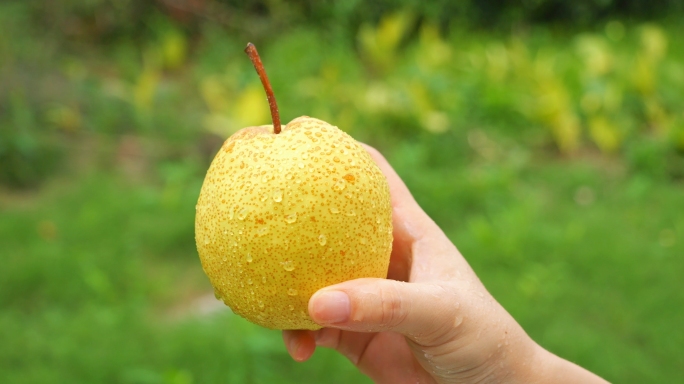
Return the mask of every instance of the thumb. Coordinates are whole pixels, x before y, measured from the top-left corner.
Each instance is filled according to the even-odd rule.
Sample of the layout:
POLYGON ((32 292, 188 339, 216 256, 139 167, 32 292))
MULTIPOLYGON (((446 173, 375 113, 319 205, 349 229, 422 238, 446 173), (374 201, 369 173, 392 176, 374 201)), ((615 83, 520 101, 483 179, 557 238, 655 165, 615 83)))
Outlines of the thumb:
POLYGON ((462 319, 459 315, 459 304, 456 300, 455 294, 436 284, 407 283, 393 280, 366 278, 346 282, 321 289, 312 296, 309 302, 309 313, 313 320, 323 326, 359 332, 376 332, 391 331, 399 333, 422 345, 433 345, 454 335, 462 319))

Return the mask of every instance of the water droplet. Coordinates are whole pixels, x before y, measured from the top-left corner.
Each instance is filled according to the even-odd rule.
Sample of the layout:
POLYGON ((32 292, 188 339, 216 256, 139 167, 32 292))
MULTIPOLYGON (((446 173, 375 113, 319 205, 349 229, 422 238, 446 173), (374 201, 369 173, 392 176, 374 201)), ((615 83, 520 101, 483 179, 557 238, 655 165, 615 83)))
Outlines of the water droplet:
POLYGON ((283 193, 282 190, 278 189, 276 189, 273 193, 273 200, 276 202, 281 202, 283 197, 283 193))
POLYGON ((242 221, 243 220, 247 217, 248 213, 248 210, 245 208, 243 208, 238 212, 237 217, 238 219, 242 221))
POLYGON ((333 159, 334 162, 339 162, 340 160, 336 155, 333 159))
POLYGON ((299 168, 302 169, 304 168, 304 164, 301 162, 299 162, 298 165, 299 168))
POLYGON ((335 183, 332 188, 337 191, 342 191, 346 186, 346 184, 344 180, 341 179, 335 183))
POLYGON ((264 307, 264 303, 261 301, 259 301, 258 304, 259 308, 263 308, 264 307))
POLYGON ((320 245, 323 246, 325 245, 327 240, 325 235, 323 234, 321 234, 318 239, 320 245))
POLYGON ((207 245, 211 242, 210 241, 208 237, 205 237, 204 244, 207 245))
POLYGON ((227 262, 227 256, 223 256, 222 260, 225 262, 226 260, 227 262))
POLYGON ((282 263, 283 267, 286 271, 293 271, 295 268, 294 264, 292 261, 288 260, 282 263))
POLYGON ((293 311, 294 310, 294 306, 293 305, 289 305, 288 307, 290 311, 293 311))
POLYGON ((288 293, 288 295, 292 296, 296 296, 298 293, 296 289, 290 288, 287 293, 288 293))
POLYGON ((230 221, 231 220, 234 218, 234 209, 235 208, 231 207, 228 213, 228 217, 230 221))
POLYGON ((288 215, 287 215, 285 219, 288 224, 292 224, 292 223, 296 222, 297 218, 297 214, 296 213, 292 213, 288 215))
POLYGON ((268 227, 264 226, 257 230, 257 235, 261 237, 262 236, 266 235, 268 232, 268 227))
POLYGON ((352 194, 350 193, 346 193, 345 196, 347 199, 351 199, 352 198, 352 194))
POLYGON ((351 210, 347 212, 346 215, 347 216, 351 217, 356 216, 356 214, 354 210, 351 210))
POLYGON ((264 276, 262 276, 262 283, 266 283, 266 277, 264 276))
POLYGON ((253 260, 253 258, 250 253, 247 253, 246 258, 247 263, 251 263, 253 260))
POLYGON ((339 213, 339 209, 338 208, 334 206, 330 206, 330 208, 329 209, 332 214, 335 214, 339 213))
POLYGON ((291 180, 293 177, 292 173, 287 173, 285 176, 286 179, 291 180))
POLYGON ((251 278, 249 278, 247 282, 249 285, 252 285, 253 283, 251 278))
POLYGON ((263 175, 261 179, 262 183, 266 183, 269 179, 267 175, 263 175))
POLYGON ((261 202, 263 202, 267 200, 268 199, 268 195, 267 194, 263 194, 260 199, 261 202))

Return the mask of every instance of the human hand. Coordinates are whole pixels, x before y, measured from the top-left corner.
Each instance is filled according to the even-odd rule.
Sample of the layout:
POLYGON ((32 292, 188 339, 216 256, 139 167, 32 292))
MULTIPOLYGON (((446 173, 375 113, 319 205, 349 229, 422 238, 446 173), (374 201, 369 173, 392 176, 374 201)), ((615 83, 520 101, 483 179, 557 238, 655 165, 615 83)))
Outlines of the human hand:
POLYGON ((436 224, 423 212, 399 177, 378 151, 367 146, 367 150, 388 179, 393 210, 394 242, 387 279, 357 279, 321 289, 309 300, 309 313, 312 319, 326 328, 316 331, 283 331, 283 338, 289 353, 297 361, 304 361, 311 357, 317 346, 336 349, 377 383, 469 383, 494 382, 498 383, 571 382, 591 383, 604 381, 591 373, 544 350, 534 342, 505 310, 487 291, 461 254, 436 224))

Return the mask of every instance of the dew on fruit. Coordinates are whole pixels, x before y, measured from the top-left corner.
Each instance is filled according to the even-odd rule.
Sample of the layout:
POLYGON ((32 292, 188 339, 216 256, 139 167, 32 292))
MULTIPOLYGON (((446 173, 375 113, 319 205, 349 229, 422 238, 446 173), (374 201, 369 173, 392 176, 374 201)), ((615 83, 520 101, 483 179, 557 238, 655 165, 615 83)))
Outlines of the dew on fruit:
POLYGON ((259 308, 263 308, 264 307, 264 303, 261 301, 259 301, 258 304, 259 308))
POLYGON ((278 189, 276 189, 273 193, 273 200, 276 202, 281 202, 283 198, 283 194, 282 190, 278 189))
POLYGON ((284 270, 288 271, 293 271, 295 268, 294 264, 292 261, 288 260, 286 261, 281 263, 283 266, 284 270))
POLYGON ((293 305, 289 305, 288 307, 290 311, 294 311, 294 306, 293 305))
POLYGON ((323 234, 321 234, 318 238, 319 243, 322 247, 323 246, 326 244, 327 240, 326 236, 323 234))
POLYGON ((207 245, 211 242, 210 241, 208 237, 205 237, 204 244, 207 245))
POLYGON ((264 276, 262 276, 262 283, 266 283, 266 277, 264 276))
POLYGON ((289 289, 288 290, 287 294, 291 296, 296 296, 298 293, 296 289, 291 288, 289 289))
POLYGON ((238 210, 237 218, 242 221, 243 220, 247 217, 248 213, 248 211, 246 208, 242 208, 239 212, 238 210))
POLYGON ((231 207, 228 213, 228 217, 230 221, 231 220, 234 218, 234 209, 235 208, 231 207))
POLYGON ((299 162, 298 165, 299 168, 302 169, 304 168, 304 164, 301 162, 299 162))
POLYGON ((285 219, 285 220, 288 224, 292 224, 292 223, 296 222, 297 218, 297 214, 296 213, 292 213, 288 215, 287 215, 285 219))
POLYGON ((329 210, 332 214, 336 214, 339 213, 339 209, 338 208, 334 206, 330 206, 329 209, 329 210))
POLYGON ((344 214, 349 217, 353 217, 357 215, 356 214, 354 210, 351 210, 344 214))
POLYGON ((246 258, 247 263, 251 263, 253 260, 253 258, 250 253, 247 253, 246 258))
POLYGON ((225 262, 226 260, 227 262, 227 256, 223 256, 222 260, 225 262))
POLYGON ((251 278, 250 277, 247 281, 248 284, 251 285, 253 284, 253 282, 251 278))
POLYGON ((264 226, 260 228, 256 231, 256 232, 259 237, 266 235, 268 232, 268 227, 264 226))
POLYGON ((341 179, 335 183, 332 188, 337 191, 342 191, 346 186, 346 184, 344 180, 341 179))
POLYGON ((287 173, 285 176, 286 179, 291 180, 293 177, 292 173, 287 173))
POLYGON ((336 155, 333 159, 334 162, 340 162, 340 160, 336 155))

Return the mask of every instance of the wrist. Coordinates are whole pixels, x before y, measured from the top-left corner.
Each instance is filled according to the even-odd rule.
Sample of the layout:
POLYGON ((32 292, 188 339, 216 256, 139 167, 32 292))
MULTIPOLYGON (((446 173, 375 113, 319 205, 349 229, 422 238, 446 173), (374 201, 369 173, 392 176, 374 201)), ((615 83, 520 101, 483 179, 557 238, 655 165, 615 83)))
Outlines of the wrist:
POLYGON ((534 346, 529 362, 518 362, 519 367, 510 383, 527 383, 531 384, 554 383, 562 384, 567 383, 574 383, 599 384, 608 383, 605 380, 581 367, 550 352, 533 342, 534 346))

